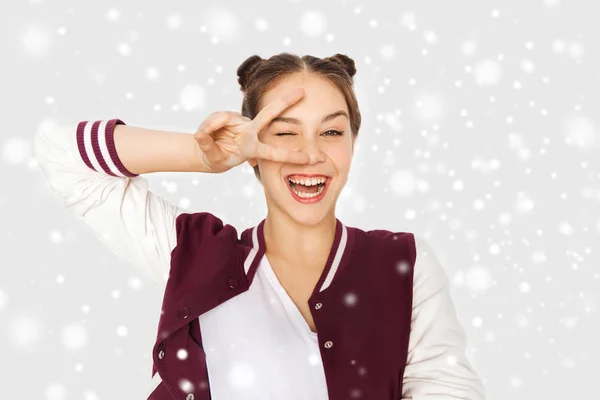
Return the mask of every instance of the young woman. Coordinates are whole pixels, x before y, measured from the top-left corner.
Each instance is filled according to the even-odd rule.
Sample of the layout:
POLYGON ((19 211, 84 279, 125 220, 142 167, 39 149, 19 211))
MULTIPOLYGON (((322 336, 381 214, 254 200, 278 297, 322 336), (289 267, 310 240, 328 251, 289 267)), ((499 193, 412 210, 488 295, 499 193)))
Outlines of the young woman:
POLYGON ((484 388, 465 355, 466 339, 450 296, 447 277, 428 243, 416 234, 382 230, 366 231, 344 225, 335 215, 336 202, 347 181, 361 118, 353 88, 354 61, 341 53, 324 59, 283 53, 266 59, 253 55, 238 67, 239 82, 244 93, 242 112, 224 111, 211 114, 194 134, 161 131, 129 126, 119 119, 80 122, 77 126, 41 130, 34 142, 35 155, 55 192, 62 198, 66 206, 90 226, 106 246, 164 289, 163 304, 153 356, 153 387, 149 400, 303 399, 458 399, 483 400, 484 388), (252 166, 264 190, 268 214, 259 224, 240 232, 208 212, 187 213, 151 192, 142 174, 160 171, 224 172, 245 162, 252 166))

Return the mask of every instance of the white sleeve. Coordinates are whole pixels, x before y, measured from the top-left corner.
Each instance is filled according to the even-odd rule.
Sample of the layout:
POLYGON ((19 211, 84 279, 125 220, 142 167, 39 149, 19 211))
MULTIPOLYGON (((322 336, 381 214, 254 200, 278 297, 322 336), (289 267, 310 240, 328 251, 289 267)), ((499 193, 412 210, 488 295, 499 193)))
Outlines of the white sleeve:
POLYGON ((449 293, 449 280, 431 247, 422 237, 415 235, 417 256, 414 269, 413 306, 407 363, 404 374, 402 399, 423 400, 484 400, 485 396, 483 384, 466 357, 466 335, 458 320, 456 310, 449 293))
POLYGON ((113 137, 115 124, 125 124, 119 119, 97 121, 83 121, 71 126, 61 126, 51 122, 44 123, 34 137, 33 142, 34 157, 45 175, 52 190, 69 210, 89 227, 106 247, 118 257, 128 262, 144 277, 150 279, 162 289, 166 286, 170 265, 171 252, 176 244, 176 217, 184 211, 151 192, 147 179, 127 170, 117 155, 113 137))

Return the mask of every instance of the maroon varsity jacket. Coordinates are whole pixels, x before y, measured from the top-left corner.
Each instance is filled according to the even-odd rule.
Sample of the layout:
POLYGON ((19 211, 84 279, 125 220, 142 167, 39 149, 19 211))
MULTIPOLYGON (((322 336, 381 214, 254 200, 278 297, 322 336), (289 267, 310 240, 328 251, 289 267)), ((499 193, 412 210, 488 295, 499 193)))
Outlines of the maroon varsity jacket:
MULTIPOLYGON (((416 258, 415 238, 412 233, 381 230, 364 231, 358 228, 345 226, 337 218, 335 238, 324 270, 308 302, 317 330, 329 396, 331 400, 363 399, 396 400, 401 399, 403 376, 407 358, 411 320, 414 266, 416 258), (349 292, 356 294, 362 300, 349 308, 343 298, 349 292), (331 283, 322 289, 326 278, 331 283)), ((162 380, 147 400, 207 400, 211 399, 205 352, 203 348, 198 316, 248 290, 265 250, 263 231, 264 219, 256 226, 243 230, 240 238, 235 228, 210 213, 183 213, 176 219, 177 245, 172 251, 170 272, 164 294, 156 342, 154 346, 152 375, 159 373, 162 380), (175 355, 179 349, 187 350, 189 356, 182 360, 175 355)))

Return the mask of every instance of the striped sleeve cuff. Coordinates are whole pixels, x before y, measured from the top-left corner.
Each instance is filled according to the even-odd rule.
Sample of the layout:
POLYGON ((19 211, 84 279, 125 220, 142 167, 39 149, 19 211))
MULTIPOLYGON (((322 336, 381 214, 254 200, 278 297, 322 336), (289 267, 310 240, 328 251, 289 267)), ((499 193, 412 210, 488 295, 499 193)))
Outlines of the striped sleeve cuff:
POLYGON ((117 124, 127 125, 119 119, 109 119, 111 120, 85 121, 78 122, 77 131, 77 143, 80 155, 83 161, 88 167, 97 172, 103 172, 112 176, 125 177, 134 177, 140 175, 129 172, 119 159, 114 142, 114 129, 117 124))

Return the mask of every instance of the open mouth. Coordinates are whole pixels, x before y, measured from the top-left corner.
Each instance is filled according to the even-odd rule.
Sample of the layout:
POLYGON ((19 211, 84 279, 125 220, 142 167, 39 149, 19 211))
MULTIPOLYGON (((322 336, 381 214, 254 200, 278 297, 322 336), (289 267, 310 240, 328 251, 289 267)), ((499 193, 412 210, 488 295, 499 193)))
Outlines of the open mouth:
POLYGON ((324 196, 331 180, 328 176, 324 182, 319 184, 306 186, 306 185, 298 184, 294 183, 287 178, 288 186, 294 198, 298 201, 304 203, 313 203, 321 200, 324 196))

